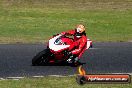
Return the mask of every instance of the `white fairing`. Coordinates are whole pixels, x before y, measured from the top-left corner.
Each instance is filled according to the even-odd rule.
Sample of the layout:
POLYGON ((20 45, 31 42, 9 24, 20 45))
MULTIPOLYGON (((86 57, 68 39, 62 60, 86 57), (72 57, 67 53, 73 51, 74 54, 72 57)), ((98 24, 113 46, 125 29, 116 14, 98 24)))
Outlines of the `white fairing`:
POLYGON ((85 49, 89 49, 91 45, 91 42, 93 42, 89 39, 87 39, 87 48, 85 49))
POLYGON ((49 48, 55 51, 58 51, 69 47, 71 45, 57 45, 54 43, 56 39, 60 37, 61 36, 63 35, 59 35, 49 40, 49 48))

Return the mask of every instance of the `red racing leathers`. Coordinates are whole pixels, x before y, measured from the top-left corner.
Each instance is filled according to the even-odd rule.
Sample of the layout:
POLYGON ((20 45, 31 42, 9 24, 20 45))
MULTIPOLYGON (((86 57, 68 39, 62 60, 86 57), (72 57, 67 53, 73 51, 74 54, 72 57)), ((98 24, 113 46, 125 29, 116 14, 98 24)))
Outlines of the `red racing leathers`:
POLYGON ((67 32, 62 32, 62 34, 69 35, 73 35, 74 37, 74 43, 70 46, 69 51, 70 49, 71 53, 79 57, 83 54, 86 48, 87 42, 87 36, 85 35, 83 35, 79 38, 78 38, 75 36, 76 32, 76 30, 71 30, 67 32))

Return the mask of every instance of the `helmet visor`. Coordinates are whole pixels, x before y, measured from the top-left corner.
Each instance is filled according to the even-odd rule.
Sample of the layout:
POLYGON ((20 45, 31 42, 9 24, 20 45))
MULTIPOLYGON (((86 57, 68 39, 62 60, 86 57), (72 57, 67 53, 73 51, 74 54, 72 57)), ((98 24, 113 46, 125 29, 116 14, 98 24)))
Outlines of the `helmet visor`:
POLYGON ((75 36, 78 38, 80 38, 82 36, 82 32, 81 34, 80 32, 76 30, 75 36))
POLYGON ((81 28, 76 28, 76 29, 78 33, 82 33, 81 28))

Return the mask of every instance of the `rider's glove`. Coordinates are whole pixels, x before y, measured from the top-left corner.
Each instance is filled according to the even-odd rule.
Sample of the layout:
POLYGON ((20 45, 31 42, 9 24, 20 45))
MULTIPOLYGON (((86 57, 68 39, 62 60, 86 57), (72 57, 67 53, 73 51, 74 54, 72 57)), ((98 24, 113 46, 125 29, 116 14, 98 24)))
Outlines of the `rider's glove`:
POLYGON ((61 35, 65 35, 66 33, 67 32, 62 32, 61 35))

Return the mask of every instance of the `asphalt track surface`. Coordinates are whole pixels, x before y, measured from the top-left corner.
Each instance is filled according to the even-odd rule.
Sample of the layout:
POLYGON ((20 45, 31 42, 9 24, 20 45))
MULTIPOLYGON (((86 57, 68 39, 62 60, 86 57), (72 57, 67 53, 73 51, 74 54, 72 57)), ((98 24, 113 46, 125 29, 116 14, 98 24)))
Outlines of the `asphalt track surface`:
MULTIPOLYGON (((42 44, 1 44, 0 47, 0 77, 15 77, 22 76, 27 77, 32 76, 36 76, 55 75, 73 75, 77 73, 77 67, 65 66, 31 66, 31 61, 34 55, 45 48, 46 46, 42 44)), ((132 43, 123 43, 125 42, 117 43, 103 43, 99 42, 101 43, 93 43, 93 48, 86 51, 82 57, 81 60, 82 63, 84 63, 83 66, 87 73, 132 73, 132 43)))

